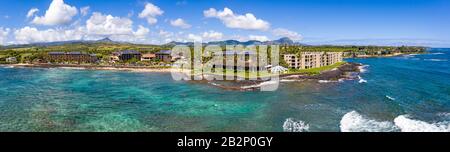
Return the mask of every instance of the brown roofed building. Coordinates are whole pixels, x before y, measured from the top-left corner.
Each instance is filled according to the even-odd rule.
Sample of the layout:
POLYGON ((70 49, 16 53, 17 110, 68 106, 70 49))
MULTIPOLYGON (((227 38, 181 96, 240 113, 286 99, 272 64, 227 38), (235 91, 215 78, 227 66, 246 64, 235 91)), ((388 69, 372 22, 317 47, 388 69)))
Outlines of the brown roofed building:
POLYGON ((150 53, 146 53, 148 54, 143 54, 141 57, 141 61, 151 61, 156 59, 156 54, 150 53))
POLYGON ((69 62, 88 63, 93 63, 98 61, 98 59, 96 55, 95 54, 91 54, 80 52, 49 52, 47 58, 48 61, 53 62, 69 62))

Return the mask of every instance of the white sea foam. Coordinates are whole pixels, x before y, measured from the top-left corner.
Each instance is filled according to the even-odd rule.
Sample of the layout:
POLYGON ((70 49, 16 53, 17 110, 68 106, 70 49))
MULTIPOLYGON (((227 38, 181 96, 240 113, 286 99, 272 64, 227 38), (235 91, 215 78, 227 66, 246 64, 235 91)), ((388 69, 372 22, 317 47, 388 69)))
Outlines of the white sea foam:
POLYGON ((351 111, 343 116, 340 122, 340 128, 342 132, 389 132, 397 130, 397 129, 392 122, 384 121, 379 121, 373 120, 366 118, 355 111, 351 111))
POLYGON ((87 68, 82 67, 59 67, 59 69, 63 69, 76 70, 83 70, 87 68))
POLYGON ((257 88, 270 85, 273 85, 279 82, 275 81, 265 81, 267 82, 263 82, 259 84, 247 86, 243 86, 240 88, 245 89, 257 88))
POLYGON ((342 132, 391 132, 395 131, 408 132, 450 132, 450 121, 444 121, 432 123, 427 122, 410 118, 410 116, 406 115, 401 115, 395 118, 393 122, 389 121, 378 121, 370 119, 362 115, 355 111, 353 111, 344 115, 340 123, 340 128, 342 132))
POLYGON ((386 95, 386 98, 390 100, 395 101, 396 99, 390 96, 386 95))
POLYGON ((287 118, 283 125, 283 130, 286 132, 305 132, 309 131, 309 124, 306 124, 304 121, 296 120, 292 118, 287 118))
POLYGON ((443 59, 423 59, 426 61, 441 62, 444 62, 449 60, 443 59))
POLYGON ((369 65, 362 65, 364 66, 359 66, 358 68, 360 72, 360 73, 364 73, 367 72, 367 67, 368 69, 369 65))
POLYGON ((411 119, 408 115, 401 115, 394 119, 395 125, 399 128, 400 128, 402 132, 450 132, 450 122, 444 121, 445 122, 429 123, 423 121, 411 119))
POLYGON ((210 84, 216 86, 221 86, 219 84, 212 82, 207 82, 210 84))
POLYGON ((359 79, 358 83, 367 83, 367 80, 363 79, 362 77, 358 75, 358 79, 359 79))
POLYGON ((340 79, 336 81, 332 80, 318 80, 319 83, 337 83, 345 81, 342 79, 340 79))
POLYGON ((441 55, 446 53, 438 52, 436 53, 431 53, 429 54, 436 55, 441 55))
POLYGON ((279 81, 282 82, 299 82, 304 80, 302 80, 288 79, 283 79, 279 81))

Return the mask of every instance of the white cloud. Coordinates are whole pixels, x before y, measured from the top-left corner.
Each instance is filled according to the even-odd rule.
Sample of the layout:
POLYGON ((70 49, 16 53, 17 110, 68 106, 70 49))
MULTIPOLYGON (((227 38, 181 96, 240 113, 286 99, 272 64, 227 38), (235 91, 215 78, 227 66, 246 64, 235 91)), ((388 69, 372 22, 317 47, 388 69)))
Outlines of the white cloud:
POLYGON ((249 35, 249 39, 251 40, 255 40, 264 42, 265 41, 269 41, 269 38, 266 36, 253 35, 249 35))
POLYGON ((139 25, 136 30, 133 30, 133 22, 128 18, 117 17, 110 15, 105 15, 98 12, 94 12, 87 21, 85 25, 76 25, 63 28, 61 27, 56 28, 52 28, 40 30, 34 27, 27 26, 20 29, 14 30, 15 39, 14 43, 21 44, 44 42, 64 41, 75 40, 96 40, 108 37, 116 41, 123 41, 137 43, 144 43, 155 42, 149 39, 150 34, 150 30, 142 25, 139 25))
POLYGON ((134 36, 136 36, 138 38, 145 38, 148 34, 150 31, 149 29, 144 27, 144 26, 141 25, 137 28, 139 29, 135 32, 133 32, 134 36))
POLYGON ((80 14, 83 16, 89 15, 88 14, 90 10, 90 6, 86 6, 81 8, 80 9, 80 14))
POLYGON ((302 39, 302 36, 296 32, 292 31, 282 28, 277 28, 272 31, 273 35, 281 37, 287 37, 293 40, 297 40, 297 41, 302 39))
POLYGON ((10 30, 11 29, 7 28, 0 27, 0 45, 1 45, 5 44, 5 40, 6 41, 9 34, 10 30))
POLYGON ((129 19, 127 18, 115 17, 111 15, 104 15, 98 12, 94 12, 92 16, 86 21, 86 25, 87 33, 91 35, 101 35, 105 36, 118 35, 129 35, 133 33, 132 24, 134 23, 129 19))
POLYGON ((202 42, 202 37, 198 35, 192 34, 188 34, 187 40, 188 39, 190 41, 198 42, 202 42))
POLYGON ((179 18, 175 20, 171 20, 170 23, 171 25, 177 27, 185 29, 191 28, 191 25, 185 22, 183 19, 179 18))
POLYGON ((165 30, 160 30, 158 34, 160 34, 158 35, 164 38, 168 38, 173 36, 175 34, 173 32, 163 31, 165 30))
POLYGON ((65 4, 63 0, 53 0, 49 7, 44 16, 37 16, 33 19, 32 23, 42 25, 58 25, 65 24, 69 23, 72 19, 78 12, 77 8, 69 5, 65 4))
POLYGON ((223 39, 223 33, 218 32, 214 31, 207 31, 209 32, 204 32, 202 36, 204 39, 209 40, 219 40, 223 39))
POLYGON ((34 16, 35 14, 36 13, 40 10, 36 8, 33 8, 29 10, 26 17, 29 18, 34 16))
POLYGON ((150 25, 157 23, 158 19, 157 21, 156 17, 162 15, 164 12, 159 7, 154 5, 151 3, 147 3, 143 11, 139 14, 139 18, 145 18, 150 25))
POLYGON ((79 40, 83 38, 83 36, 82 32, 72 29, 74 30, 55 29, 39 30, 33 27, 29 27, 27 26, 25 27, 17 30, 16 29, 14 33, 17 43, 26 43, 47 42, 63 41, 74 40, 79 40))
POLYGON ((248 13, 244 15, 234 14, 232 10, 228 8, 224 8, 224 10, 222 11, 218 11, 214 8, 210 8, 210 9, 203 12, 205 17, 212 18, 217 18, 222 21, 225 26, 231 28, 239 29, 252 30, 260 30, 264 31, 269 29, 270 28, 270 24, 268 22, 261 19, 257 19, 253 14, 249 13, 248 13))

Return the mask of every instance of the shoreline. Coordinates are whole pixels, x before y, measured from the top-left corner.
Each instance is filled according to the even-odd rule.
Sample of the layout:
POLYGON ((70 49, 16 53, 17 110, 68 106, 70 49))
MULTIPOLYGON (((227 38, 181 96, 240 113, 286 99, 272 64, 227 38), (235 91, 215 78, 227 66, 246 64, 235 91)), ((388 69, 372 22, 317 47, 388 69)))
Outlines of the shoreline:
POLYGON ((353 57, 346 57, 349 58, 361 58, 359 59, 368 58, 381 58, 396 57, 405 55, 418 54, 427 54, 430 52, 418 52, 414 53, 397 53, 385 55, 361 55, 353 57))
POLYGON ((65 65, 57 64, 0 64, 0 66, 7 66, 17 68, 15 67, 24 68, 61 68, 87 70, 102 70, 117 71, 121 71, 142 72, 162 72, 166 73, 171 72, 178 72, 181 70, 168 67, 169 68, 157 67, 148 67, 128 66, 110 66, 90 65, 81 65, 69 64, 65 65))

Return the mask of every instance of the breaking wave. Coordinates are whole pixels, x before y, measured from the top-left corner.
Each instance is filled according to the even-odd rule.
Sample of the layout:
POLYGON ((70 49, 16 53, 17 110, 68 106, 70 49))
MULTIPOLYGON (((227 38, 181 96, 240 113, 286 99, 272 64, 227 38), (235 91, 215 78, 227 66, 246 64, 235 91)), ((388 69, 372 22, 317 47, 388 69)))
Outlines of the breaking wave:
POLYGON ((399 128, 400 128, 402 132, 450 132, 450 122, 446 121, 434 123, 428 123, 423 121, 411 119, 408 115, 401 115, 394 119, 395 125, 399 128))
POLYGON ((431 53, 429 54, 436 55, 441 55, 446 53, 438 52, 436 53, 431 53))
POLYGON ((287 79, 283 79, 279 81, 282 82, 300 82, 305 80, 301 80, 287 79))
POLYGON ((358 75, 358 79, 359 79, 358 83, 367 83, 367 80, 363 79, 362 77, 358 75))
POLYGON ((289 118, 284 122, 283 127, 284 132, 305 132, 309 131, 309 124, 306 124, 305 122, 293 119, 294 118, 289 118))
POLYGON ((364 73, 367 72, 367 67, 369 67, 369 65, 362 65, 364 66, 359 66, 358 68, 360 72, 360 73, 364 73))
POLYGON ((334 80, 318 80, 318 83, 337 83, 345 81, 342 79, 340 79, 336 81, 334 80))
POLYGON ((265 81, 267 82, 263 82, 259 84, 247 86, 243 86, 240 88, 244 89, 259 88, 263 86, 273 85, 279 83, 276 81, 265 81))
POLYGON ((395 101, 396 99, 390 96, 386 95, 386 98, 392 101, 395 101))
POLYGON ((366 118, 355 111, 353 111, 348 113, 343 116, 340 122, 340 128, 342 132, 391 132, 396 130, 396 128, 392 122, 388 122, 386 121, 384 122, 373 120, 366 118))
POLYGON ((423 59, 426 61, 441 62, 444 62, 449 60, 443 59, 423 59))
POLYGON ((393 122, 387 121, 379 121, 370 119, 362 115, 355 111, 351 111, 343 116, 340 123, 340 128, 342 132, 392 132, 396 131, 407 132, 450 132, 450 122, 448 121, 437 122, 433 123, 429 123, 424 121, 412 119, 407 115, 401 115, 395 118, 393 122))

